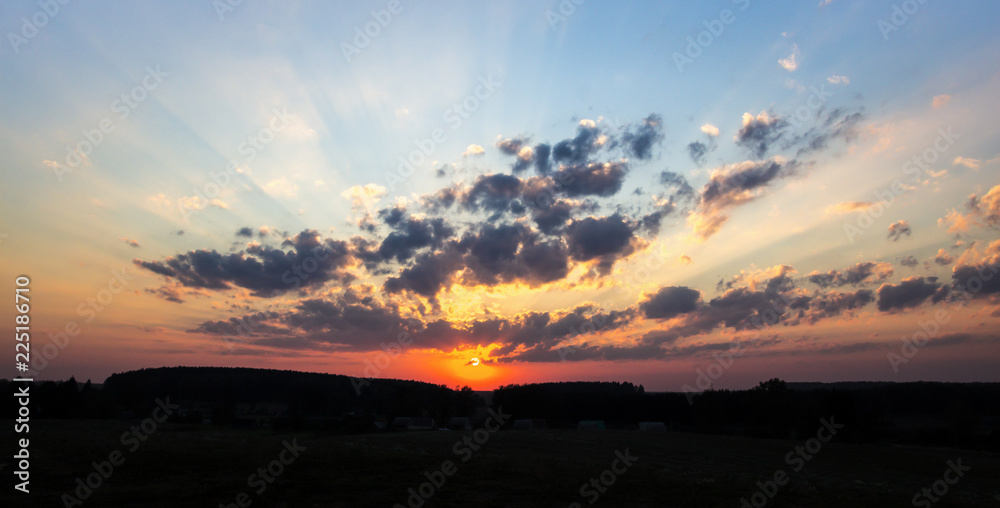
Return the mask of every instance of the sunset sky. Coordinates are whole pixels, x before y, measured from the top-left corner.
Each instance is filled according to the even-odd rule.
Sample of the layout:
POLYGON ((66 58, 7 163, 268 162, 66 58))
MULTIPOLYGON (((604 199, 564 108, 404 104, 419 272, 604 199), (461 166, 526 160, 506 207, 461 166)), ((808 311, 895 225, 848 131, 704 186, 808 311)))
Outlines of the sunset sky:
MULTIPOLYGON (((989 2, 866 2, 861 0, 664 2, 242 2, 69 3, 48 14, 35 2, 6 2, 0 15, 0 262, 6 292, 14 293, 15 276, 30 276, 33 376, 101 380, 117 371, 172 365, 244 366, 411 379, 486 390, 510 383, 569 380, 631 381, 656 391, 679 391, 711 368, 715 388, 744 388, 776 376, 788 381, 889 380, 1000 381, 1000 99, 1000 4, 989 2)), ((12 324, 15 310, 5 305, 0 319, 12 324)))

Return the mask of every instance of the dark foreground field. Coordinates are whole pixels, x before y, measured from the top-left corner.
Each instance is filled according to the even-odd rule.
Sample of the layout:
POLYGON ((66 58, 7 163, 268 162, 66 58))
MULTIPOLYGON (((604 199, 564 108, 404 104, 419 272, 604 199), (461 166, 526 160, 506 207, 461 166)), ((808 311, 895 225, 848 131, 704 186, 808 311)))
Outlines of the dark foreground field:
MULTIPOLYGON (((78 479, 94 472, 92 462, 105 462, 113 451, 120 451, 124 460, 81 505, 97 507, 204 506, 236 506, 239 493, 244 506, 305 507, 408 506, 409 490, 427 481, 423 473, 439 471, 444 460, 454 461, 456 469, 422 506, 565 507, 576 501, 587 507, 598 491, 590 486, 584 498, 580 486, 599 476, 614 483, 596 499, 596 506, 644 507, 648 506, 737 507, 757 491, 757 482, 771 479, 781 469, 791 478, 765 506, 913 506, 913 496, 943 478, 950 460, 969 468, 933 506, 1000 506, 1000 459, 992 454, 949 449, 827 443, 807 462, 786 462, 786 455, 804 442, 678 433, 644 433, 633 431, 502 431, 491 434, 483 447, 463 463, 465 444, 455 453, 455 444, 473 433, 438 431, 337 436, 316 432, 287 433, 162 424, 144 442, 120 441, 131 423, 96 421, 37 421, 31 427, 31 495, 12 491, 10 454, 0 461, 5 483, 0 505, 32 507, 63 506, 62 493, 75 494, 78 479), (270 484, 249 476, 270 464, 273 471, 282 470, 270 484), (624 451, 638 458, 631 467, 616 462, 620 474, 606 472, 624 451), (273 464, 292 440, 305 451, 283 454, 289 465, 273 464)), ((4 422, 0 440, 12 445, 11 422, 4 422)))

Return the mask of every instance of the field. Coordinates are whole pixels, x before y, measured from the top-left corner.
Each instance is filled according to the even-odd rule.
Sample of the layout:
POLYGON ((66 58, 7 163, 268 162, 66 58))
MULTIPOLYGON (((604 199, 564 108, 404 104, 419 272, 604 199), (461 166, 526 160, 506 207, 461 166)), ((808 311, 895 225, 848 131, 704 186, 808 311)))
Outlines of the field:
MULTIPOLYGON (((773 479, 780 469, 790 477, 765 506, 911 506, 914 495, 942 478, 950 460, 969 468, 934 506, 997 506, 1000 489, 1000 459, 992 454, 947 449, 843 444, 833 440, 825 444, 807 461, 785 456, 803 442, 677 433, 563 430, 478 432, 437 431, 354 435, 334 435, 317 432, 288 433, 161 424, 142 441, 135 437, 120 438, 135 423, 96 421, 41 421, 32 423, 31 494, 25 495, 5 487, 3 506, 80 506, 61 494, 75 495, 77 477, 99 483, 92 462, 106 462, 115 450, 122 454, 118 464, 82 502, 83 507, 221 506, 306 507, 408 506, 409 489, 419 490, 427 472, 444 482, 428 499, 414 498, 412 505, 502 507, 591 505, 633 507, 672 506, 738 506, 758 490, 757 483, 773 479), (582 497, 580 487, 603 474, 607 487, 588 487, 582 497), (269 465, 276 474, 268 484, 261 476, 248 478, 269 465), (485 441, 477 452, 462 443, 463 437, 485 441), (615 460, 626 452, 635 459, 631 467, 615 460), (302 451, 281 453, 293 441, 302 451), (437 474, 448 459, 455 465, 437 474)), ((9 443, 14 439, 5 423, 2 440, 9 443)), ((2 467, 7 478, 13 466, 8 460, 2 467)))
MULTIPOLYGON (((87 421, 41 421, 32 424, 31 494, 23 495, 6 487, 4 506, 80 506, 61 494, 75 495, 77 480, 95 472, 93 462, 106 462, 115 450, 123 454, 106 479, 82 501, 82 506, 212 506, 304 507, 408 506, 409 489, 419 490, 427 472, 445 483, 426 499, 414 498, 412 506, 525 506, 587 506, 596 498, 596 506, 739 506, 781 469, 790 477, 765 506, 910 506, 914 495, 942 478, 950 460, 969 468, 934 506, 997 506, 1000 489, 1000 459, 988 453, 926 448, 826 443, 807 461, 785 456, 803 442, 692 434, 625 431, 576 431, 564 430, 479 432, 436 431, 337 436, 318 432, 289 433, 161 424, 142 441, 134 437, 120 439, 132 423, 87 421), (606 486, 598 483, 603 492, 589 485, 582 497, 581 486, 603 474, 606 486), (248 478, 269 465, 276 476, 248 478), (613 463, 628 451, 635 464, 613 463), (303 451, 281 453, 293 441, 303 451), (466 437, 480 450, 475 451, 461 441, 466 437), (448 459, 455 465, 437 474, 448 459)), ((4 442, 12 442, 12 434, 5 429, 4 442)), ((12 463, 2 465, 6 476, 10 474, 12 463)), ((429 482, 422 492, 431 493, 429 482)))

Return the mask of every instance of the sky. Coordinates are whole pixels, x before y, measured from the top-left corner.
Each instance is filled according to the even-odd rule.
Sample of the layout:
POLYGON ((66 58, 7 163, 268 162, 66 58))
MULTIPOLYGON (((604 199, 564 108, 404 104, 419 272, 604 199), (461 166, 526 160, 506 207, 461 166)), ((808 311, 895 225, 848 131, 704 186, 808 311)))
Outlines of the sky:
MULTIPOLYGON (((240 366, 407 379, 486 390, 513 383, 583 380, 631 381, 653 391, 748 387, 775 376, 788 381, 1000 381, 1000 149, 997 145, 1000 79, 1000 5, 993 2, 733 1, 687 2, 347 2, 207 1, 199 2, 6 2, 0 15, 0 271, 8 292, 30 279, 30 366, 21 376, 102 380, 114 372, 173 365, 240 366)), ((4 306, 0 320, 14 322, 20 310, 4 306)))

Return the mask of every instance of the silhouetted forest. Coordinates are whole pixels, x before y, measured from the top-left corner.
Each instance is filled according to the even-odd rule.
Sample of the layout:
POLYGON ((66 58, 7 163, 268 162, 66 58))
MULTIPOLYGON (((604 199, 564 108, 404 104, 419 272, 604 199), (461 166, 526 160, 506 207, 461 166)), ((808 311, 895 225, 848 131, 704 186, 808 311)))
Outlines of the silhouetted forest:
MULTIPOLYGON (((773 378, 749 390, 714 390, 698 394, 646 392, 643 386, 625 382, 574 382, 510 385, 495 389, 489 405, 513 416, 507 427, 518 419, 544 419, 548 428, 576 428, 581 420, 604 420, 608 429, 638 429, 638 422, 661 422, 674 431, 801 439, 814 434, 821 418, 832 418, 844 426, 837 439, 855 442, 888 442, 1000 450, 1000 383, 789 383, 773 378)), ((58 419, 136 419, 148 416, 157 405, 156 400, 168 398, 181 408, 169 418, 176 423, 207 425, 312 428, 351 433, 385 431, 396 417, 430 417, 437 426, 445 426, 452 417, 469 417, 474 424, 485 414, 486 398, 466 387, 460 389, 420 382, 390 379, 356 379, 339 375, 243 368, 175 367, 140 370, 112 375, 100 386, 75 381, 36 383, 32 390, 32 417, 58 419)), ((2 380, 0 385, 11 391, 10 381, 2 380)), ((8 415, 17 411, 11 404, 8 415)))

